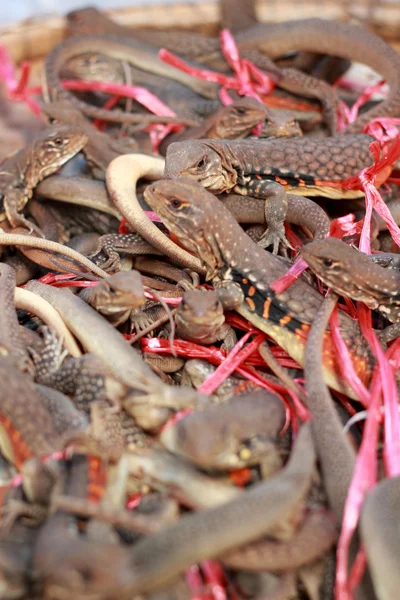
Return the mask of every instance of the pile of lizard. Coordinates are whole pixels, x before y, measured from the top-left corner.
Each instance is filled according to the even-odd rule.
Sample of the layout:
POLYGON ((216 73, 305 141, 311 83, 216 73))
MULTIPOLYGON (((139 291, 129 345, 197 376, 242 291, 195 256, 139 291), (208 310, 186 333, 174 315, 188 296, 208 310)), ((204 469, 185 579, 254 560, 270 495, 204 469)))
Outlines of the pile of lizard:
POLYGON ((38 134, 11 156, 1 142, 0 321, 0 598, 110 600, 139 598, 313 600, 390 600, 398 598, 400 546, 396 512, 400 495, 400 428, 397 385, 400 308, 398 244, 400 240, 396 163, 400 150, 393 118, 400 116, 400 55, 364 26, 314 18, 273 24, 258 23, 254 2, 220 0, 221 39, 193 32, 125 27, 91 7, 68 14, 68 36, 45 57, 38 134), (383 96, 363 104, 358 117, 349 109, 359 94, 341 86, 351 63, 364 63, 387 81, 383 96), (376 142, 377 119, 385 130, 376 142), (300 263, 311 269, 298 275, 300 263))

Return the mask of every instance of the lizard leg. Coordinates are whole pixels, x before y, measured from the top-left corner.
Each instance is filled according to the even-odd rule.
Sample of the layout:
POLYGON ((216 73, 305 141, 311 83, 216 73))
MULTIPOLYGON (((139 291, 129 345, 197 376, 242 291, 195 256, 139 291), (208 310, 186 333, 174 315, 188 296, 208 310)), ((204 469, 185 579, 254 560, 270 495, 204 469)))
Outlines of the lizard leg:
POLYGON ((49 328, 43 327, 41 331, 44 340, 43 349, 40 354, 31 351, 36 368, 36 382, 51 387, 65 394, 73 396, 73 400, 77 407, 87 412, 91 401, 105 399, 105 386, 102 366, 97 357, 88 353, 80 358, 66 358, 66 352, 62 350, 62 345, 53 331, 49 328))
POLYGON ((36 225, 24 217, 19 211, 23 208, 26 203, 26 199, 19 189, 9 189, 3 197, 4 209, 7 219, 13 229, 21 226, 28 229, 30 235, 33 231, 40 237, 45 237, 41 229, 36 225))
POLYGON ((258 67, 268 72, 275 81, 279 87, 297 95, 314 98, 318 99, 322 104, 324 112, 325 120, 328 126, 330 135, 334 135, 337 131, 337 111, 338 97, 335 90, 323 80, 293 68, 278 68, 273 61, 261 52, 257 50, 251 50, 249 51, 242 51, 242 56, 253 62, 258 67))
POLYGON ((120 253, 124 253, 132 255, 155 254, 161 254, 157 250, 137 233, 125 234, 114 233, 105 235, 100 237, 97 248, 90 256, 91 260, 94 260, 102 254, 106 254, 107 260, 101 267, 108 272, 118 271, 120 268, 120 253))
POLYGON ((272 245, 273 247, 273 254, 277 254, 280 242, 285 246, 290 248, 291 246, 285 235, 284 222, 287 211, 287 197, 286 192, 282 186, 275 182, 268 181, 262 184, 257 196, 261 195, 266 200, 264 209, 267 226, 266 230, 257 243, 264 249, 272 245))

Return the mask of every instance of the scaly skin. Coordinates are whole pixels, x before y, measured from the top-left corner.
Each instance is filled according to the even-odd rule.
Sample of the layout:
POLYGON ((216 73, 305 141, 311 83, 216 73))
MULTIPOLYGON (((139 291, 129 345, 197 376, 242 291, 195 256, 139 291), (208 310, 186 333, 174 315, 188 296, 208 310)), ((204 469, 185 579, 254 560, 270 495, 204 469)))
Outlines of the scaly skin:
MULTIPOLYGON (((362 169, 372 163, 372 157, 368 148, 373 138, 365 135, 353 135, 328 138, 301 138, 285 140, 260 141, 243 140, 239 141, 201 140, 193 142, 179 142, 172 144, 167 151, 165 167, 165 176, 170 178, 187 177, 198 181, 213 193, 236 192, 244 196, 248 195, 265 200, 265 213, 268 227, 258 244, 265 248, 272 244, 276 255, 280 241, 289 246, 286 239, 283 225, 287 210, 286 190, 292 190, 301 195, 315 195, 333 198, 353 198, 363 196, 363 192, 358 190, 346 190, 342 183, 346 178, 357 175, 362 169)), ((378 186, 387 178, 391 171, 391 166, 377 180, 378 186)))
MULTIPOLYGON (((281 260, 259 248, 244 232, 226 209, 200 185, 191 180, 162 180, 148 186, 146 198, 150 205, 185 246, 200 257, 207 270, 206 279, 217 277, 224 281, 234 281, 242 288, 245 300, 236 310, 260 329, 269 335, 300 364, 304 365, 304 348, 310 326, 323 300, 323 296, 302 279, 297 280, 293 285, 281 294, 274 294, 269 286, 286 272, 286 266, 281 260)), ((364 381, 368 381, 371 371, 371 357, 363 341, 357 326, 346 314, 340 312, 340 324, 342 333, 355 359, 355 367, 364 381)), ((327 333, 325 340, 324 378, 328 385, 353 397, 354 393, 342 379, 335 361, 331 338, 327 333)))
POLYGON ((122 271, 110 276, 103 280, 96 286, 83 289, 80 293, 80 297, 93 307, 97 311, 106 316, 112 316, 116 314, 138 308, 144 304, 145 299, 141 276, 139 272, 133 270, 128 272, 122 271))
POLYGON ((19 469, 25 461, 33 456, 41 457, 60 449, 60 438, 53 424, 50 413, 46 410, 31 378, 18 370, 13 359, 3 356, 0 360, 0 368, 2 384, 0 394, 0 443, 2 454, 19 469))
POLYGON ((364 302, 372 310, 376 310, 393 323, 400 323, 400 305, 399 301, 400 285, 400 273, 392 269, 386 269, 371 261, 369 257, 335 238, 330 238, 305 245, 300 253, 309 266, 322 281, 337 293, 347 296, 355 300, 364 302))
POLYGON ((392 600, 396 598, 400 584, 398 565, 400 553, 399 537, 397 523, 397 517, 400 506, 400 480, 398 476, 382 480, 372 490, 368 492, 362 507, 360 526, 361 539, 367 555, 368 563, 377 597, 381 600, 392 600))
MULTIPOLYGON (((335 131, 335 118, 336 99, 325 83, 292 69, 278 69, 266 58, 275 59, 294 51, 303 51, 329 55, 365 64, 375 70, 386 80, 390 87, 390 94, 381 104, 362 115, 345 129, 344 133, 359 132, 368 121, 377 116, 396 116, 400 111, 400 56, 383 40, 376 35, 360 27, 347 23, 317 19, 302 19, 279 23, 259 24, 238 33, 235 37, 241 55, 251 57, 262 67, 270 68, 280 87, 307 96, 316 97, 325 102, 332 131, 335 131)), ((217 70, 226 69, 226 65, 221 56, 219 40, 194 33, 140 29, 129 30, 111 21, 94 9, 86 9, 70 13, 70 22, 75 24, 75 31, 104 34, 109 32, 124 37, 129 33, 134 38, 154 45, 159 48, 163 47, 188 59, 197 61, 217 70)))
POLYGON ((285 413, 283 404, 276 395, 261 389, 236 396, 226 403, 199 408, 179 421, 164 428, 160 435, 160 441, 170 451, 183 456, 203 469, 231 470, 245 467, 254 464, 262 464, 264 477, 269 476, 280 467, 280 461, 276 445, 278 435, 284 425, 285 413))
POLYGON ((0 350, 2 356, 10 356, 15 359, 18 367, 21 371, 32 371, 32 363, 20 332, 20 328, 15 308, 15 300, 14 298, 16 285, 14 268, 0 262, 0 304, 2 308, 0 320, 0 350))
POLYGON ((187 290, 183 295, 182 300, 175 315, 177 337, 200 344, 213 344, 217 341, 222 341, 225 348, 230 351, 236 343, 236 336, 233 329, 229 325, 225 324, 225 319, 223 305, 219 298, 217 291, 199 290, 187 290))
POLYGON ((115 158, 121 154, 131 153, 138 150, 138 146, 132 138, 127 138, 118 140, 98 130, 81 112, 66 101, 53 102, 43 108, 43 112, 50 118, 62 123, 78 128, 87 136, 88 140, 83 150, 89 165, 92 169, 97 179, 104 179, 104 174, 110 162, 115 158))
POLYGON ((7 218, 12 228, 21 225, 33 229, 34 225, 19 214, 28 201, 32 197, 33 191, 39 182, 56 171, 82 149, 88 140, 87 136, 77 127, 57 125, 48 129, 29 145, 7 158, 0 166, 0 197, 3 202, 4 211, 0 213, 0 221, 7 218))
POLYGON ((266 137, 295 137, 301 135, 301 130, 296 120, 288 112, 282 115, 279 111, 270 110, 253 98, 242 98, 227 106, 219 108, 199 126, 187 128, 184 132, 169 135, 160 145, 160 150, 163 155, 169 145, 173 142, 204 138, 229 140, 242 139, 250 135, 253 128, 259 124, 263 124, 262 135, 266 137))
POLYGON ((349 198, 362 197, 363 193, 359 191, 348 191, 340 186, 345 179, 356 175, 364 168, 372 164, 372 156, 368 147, 374 139, 366 134, 325 138, 303 138, 284 140, 254 140, 226 141, 203 140, 171 144, 166 155, 165 176, 171 178, 182 176, 195 179, 212 192, 217 194, 234 191, 246 195, 262 197, 263 187, 270 182, 278 181, 287 190, 305 196, 322 196, 330 198, 349 198))
POLYGON ((63 88, 60 78, 60 73, 63 66, 68 60, 80 54, 89 53, 93 54, 100 53, 121 60, 150 72, 169 77, 186 85, 205 97, 212 98, 216 96, 217 86, 190 76, 162 62, 154 50, 132 40, 121 42, 118 37, 86 36, 68 39, 56 46, 46 57, 45 66, 46 81, 51 101, 64 99, 87 115, 93 117, 111 121, 131 123, 174 122, 183 120, 176 117, 160 117, 152 115, 142 115, 132 114, 119 110, 110 111, 92 106, 79 100, 63 88))

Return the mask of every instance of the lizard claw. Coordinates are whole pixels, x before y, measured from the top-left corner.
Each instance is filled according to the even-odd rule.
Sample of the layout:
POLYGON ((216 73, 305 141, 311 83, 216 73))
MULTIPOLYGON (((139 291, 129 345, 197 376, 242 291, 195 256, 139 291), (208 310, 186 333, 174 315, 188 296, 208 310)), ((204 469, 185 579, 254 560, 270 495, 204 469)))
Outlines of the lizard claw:
POLYGON ((279 245, 281 242, 285 247, 292 248, 291 244, 286 238, 283 226, 274 228, 269 226, 258 242, 258 245, 265 249, 272 245, 273 247, 272 253, 276 255, 278 253, 279 245))

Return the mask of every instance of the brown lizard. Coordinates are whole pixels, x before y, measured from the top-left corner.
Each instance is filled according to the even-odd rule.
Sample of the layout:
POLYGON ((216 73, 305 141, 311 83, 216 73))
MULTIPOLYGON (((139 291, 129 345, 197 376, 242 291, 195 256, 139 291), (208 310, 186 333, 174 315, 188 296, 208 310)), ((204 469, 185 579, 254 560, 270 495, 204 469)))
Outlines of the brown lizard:
POLYGON ((54 427, 51 415, 45 408, 31 378, 17 369, 14 360, 9 357, 2 356, 0 361, 1 379, 2 383, 0 404, 1 408, 0 415, 1 432, 0 439, 1 450, 5 457, 19 469, 27 459, 33 456, 41 457, 60 449, 61 440, 54 427))
POLYGON ((83 206, 101 211, 120 219, 121 215, 113 205, 108 195, 104 183, 100 181, 96 181, 83 177, 68 177, 60 175, 55 175, 46 179, 39 184, 36 189, 36 196, 42 197, 50 200, 83 206))
MULTIPOLYGON (((265 209, 268 228, 263 237, 262 244, 264 248, 273 243, 275 254, 280 240, 286 242, 283 227, 287 206, 285 190, 292 191, 299 195, 315 195, 335 198, 362 197, 364 192, 356 190, 348 190, 341 184, 346 178, 357 175, 361 170, 372 163, 369 146, 373 139, 366 135, 353 135, 320 139, 300 138, 283 141, 278 140, 266 141, 232 141, 202 140, 191 142, 177 142, 168 148, 165 167, 165 176, 171 178, 182 176, 196 180, 213 193, 234 192, 266 200, 265 209)), ((382 184, 389 175, 392 168, 388 168, 377 180, 377 185, 382 184)))
MULTIPOLYGON (((359 131, 371 119, 378 116, 395 116, 400 110, 399 90, 400 86, 400 57, 384 40, 365 29, 352 24, 314 18, 289 21, 278 23, 259 24, 237 33, 235 37, 240 52, 243 57, 252 59, 262 68, 266 68, 276 80, 279 86, 291 92, 318 98, 324 103, 332 133, 336 131, 336 96, 324 82, 293 69, 278 68, 270 61, 294 51, 306 51, 329 55, 366 64, 384 77, 390 86, 389 96, 378 106, 363 114, 345 129, 345 133, 359 131)), ((71 19, 84 30, 103 34, 112 30, 114 34, 126 37, 129 33, 134 38, 169 50, 187 58, 207 65, 218 70, 227 70, 227 65, 222 59, 219 40, 194 33, 153 30, 146 28, 129 29, 114 23, 93 8, 73 13, 71 19)))
POLYGON ((290 571, 313 562, 325 554, 337 540, 338 535, 335 520, 330 512, 321 508, 317 508, 308 512, 298 529, 290 540, 278 540, 270 538, 266 538, 232 551, 222 557, 222 563, 229 568, 238 569, 243 569, 247 571, 268 571, 276 573, 290 571))
POLYGON ((183 458, 164 449, 156 443, 149 448, 134 448, 125 455, 128 465, 128 470, 131 478, 139 483, 141 487, 148 486, 157 491, 167 492, 175 498, 185 507, 200 510, 223 504, 241 494, 241 489, 233 485, 230 479, 208 475, 183 458))
POLYGON ((291 518, 303 500, 310 486, 315 458, 308 425, 304 425, 301 429, 290 459, 286 467, 272 478, 254 485, 236 498, 220 506, 181 518, 177 523, 166 527, 161 531, 137 543, 130 551, 131 569, 131 581, 118 589, 124 599, 137 593, 149 591, 163 585, 172 579, 187 566, 204 559, 216 557, 230 549, 267 534, 273 528, 291 518))
POLYGON ((0 233, 0 246, 4 245, 25 246, 33 248, 38 248, 46 251, 50 253, 60 254, 61 257, 65 256, 77 262, 77 264, 83 266, 91 272, 98 276, 103 278, 108 276, 108 274, 84 256, 65 245, 45 239, 32 237, 34 236, 9 233, 0 233))
POLYGON ((393 477, 382 480, 367 494, 362 508, 360 526, 361 539, 367 555, 368 564, 372 577, 375 593, 380 600, 394 600, 397 596, 400 583, 398 570, 399 546, 399 535, 396 523, 400 502, 400 477, 393 477))
POLYGON ((217 291, 199 290, 187 290, 183 295, 182 300, 175 314, 177 337, 200 344, 213 344, 217 341, 223 341, 222 347, 229 352, 234 346, 237 340, 235 333, 232 327, 225 323, 223 304, 220 299, 217 291))
POLYGON ((307 244, 301 249, 301 255, 310 267, 325 284, 332 288, 335 292, 351 298, 355 300, 364 302, 370 309, 378 311, 391 322, 396 324, 395 328, 390 327, 390 333, 396 338, 400 332, 400 304, 399 299, 400 274, 395 269, 387 269, 377 264, 367 255, 347 245, 342 241, 335 238, 329 238, 307 244))
POLYGON ((53 102, 43 107, 43 113, 54 121, 78 128, 87 136, 87 142, 83 149, 87 161, 97 179, 104 179, 106 170, 110 162, 115 158, 121 154, 133 153, 138 150, 138 144, 131 138, 125 138, 118 140, 114 139, 109 135, 100 131, 76 108, 69 103, 64 101, 53 102))
POLYGON ((27 371, 32 373, 33 367, 28 350, 25 345, 20 332, 18 319, 15 308, 15 299, 14 301, 16 283, 14 270, 4 263, 0 263, 0 304, 2 308, 0 320, 0 348, 2 356, 10 356, 15 360, 16 364, 21 371, 27 371))
POLYGON ((28 290, 32 291, 50 302, 58 311, 69 328, 87 350, 100 358, 104 365, 107 375, 111 375, 125 386, 143 392, 144 398, 149 400, 153 394, 167 402, 171 396, 179 397, 188 402, 193 395, 193 391, 188 388, 174 388, 165 385, 161 381, 145 363, 137 352, 127 343, 119 332, 99 314, 82 300, 65 290, 55 288, 36 281, 30 281, 26 286, 28 290))
POLYGON ((342 424, 335 409, 328 389, 324 380, 323 365, 323 348, 324 334, 331 314, 337 300, 337 296, 333 294, 326 298, 315 316, 307 341, 305 355, 305 369, 306 387, 308 395, 307 403, 313 418, 311 423, 315 442, 315 446, 320 462, 326 490, 330 505, 336 516, 339 523, 343 520, 345 502, 354 467, 356 454, 354 449, 344 433, 342 424))
POLYGON ((173 260, 199 273, 205 272, 202 265, 196 257, 180 248, 165 236, 145 214, 138 200, 136 193, 137 182, 142 176, 151 179, 157 179, 163 176, 164 160, 140 154, 137 155, 125 155, 114 159, 107 170, 106 179, 107 189, 115 206, 126 219, 132 230, 138 233, 149 243, 173 260))
POLYGON ((302 135, 299 124, 288 111, 282 114, 280 111, 269 109, 253 98, 245 97, 217 110, 200 125, 187 128, 184 132, 168 135, 160 145, 160 153, 164 155, 169 145, 173 142, 204 138, 232 140, 245 138, 249 136, 253 128, 258 124, 262 124, 261 137, 296 137, 302 135))
POLYGON ((79 296, 96 310, 105 316, 116 326, 126 321, 129 317, 131 311, 138 308, 144 304, 145 300, 144 292, 141 275, 138 271, 133 270, 131 271, 121 271, 102 280, 96 286, 85 288, 80 292, 79 296))
MULTIPOLYGON (((304 364, 304 345, 311 325, 324 297, 303 279, 298 279, 290 288, 277 295, 268 286, 286 272, 285 262, 258 247, 243 231, 224 206, 200 185, 191 180, 178 179, 161 181, 148 185, 146 196, 148 203, 157 212, 163 221, 185 246, 200 257, 207 270, 206 279, 218 278, 230 285, 234 282, 239 285, 245 300, 235 308, 241 315, 270 336, 300 364, 304 364)), ((342 334, 352 353, 357 357, 355 366, 364 382, 370 376, 371 356, 363 342, 356 324, 345 314, 340 313, 340 323, 342 334)), ((353 397, 354 393, 337 372, 331 339, 328 333, 325 338, 325 351, 330 358, 324 364, 324 377, 328 385, 353 397)))
POLYGON ((48 94, 52 101, 63 99, 79 109, 85 114, 92 117, 111 121, 131 123, 152 123, 185 122, 185 118, 171 117, 159 117, 155 115, 148 115, 132 114, 119 110, 112 111, 96 107, 79 100, 68 91, 63 88, 59 73, 67 61, 75 56, 86 53, 99 53, 119 59, 147 71, 168 77, 186 85, 205 97, 212 98, 216 96, 217 88, 215 84, 197 79, 161 61, 155 51, 151 48, 133 40, 121 40, 117 37, 111 36, 81 36, 77 38, 70 38, 57 45, 46 57, 45 66, 46 82, 48 94))
POLYGON ((224 470, 232 470, 255 464, 261 464, 264 478, 272 475, 280 466, 280 460, 275 443, 285 421, 285 411, 282 403, 275 395, 264 390, 259 390, 237 396, 225 404, 205 406, 202 410, 198 409, 177 422, 164 428, 160 435, 160 440, 167 449, 188 458, 201 468, 224 470))
POLYGON ((0 221, 7 218, 13 228, 19 225, 26 227, 31 231, 36 227, 24 217, 20 213, 32 195, 34 189, 39 182, 56 171, 82 149, 87 141, 87 136, 77 127, 59 125, 48 129, 29 145, 4 160, 0 167, 0 194, 3 204, 3 211, 0 215, 0 221))
MULTIPOLYGON (((314 239, 325 239, 330 229, 330 219, 324 210, 317 204, 304 196, 300 196, 287 193, 287 210, 285 218, 287 222, 305 227, 310 230, 313 235, 314 239)), ((258 199, 247 196, 243 196, 235 194, 223 194, 218 197, 232 214, 239 223, 250 224, 258 224, 265 223, 265 210, 263 204, 258 199)))

